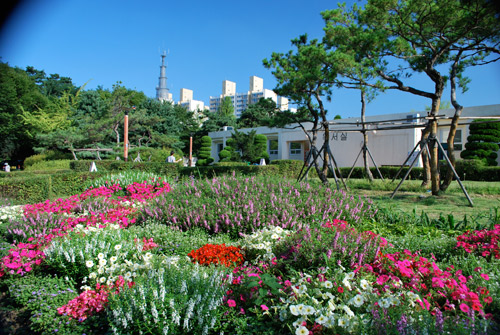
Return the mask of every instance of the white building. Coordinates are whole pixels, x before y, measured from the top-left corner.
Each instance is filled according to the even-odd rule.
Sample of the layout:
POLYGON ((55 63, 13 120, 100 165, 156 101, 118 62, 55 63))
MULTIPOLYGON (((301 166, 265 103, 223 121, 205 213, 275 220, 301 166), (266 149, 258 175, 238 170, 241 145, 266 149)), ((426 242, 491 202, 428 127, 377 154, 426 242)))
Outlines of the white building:
POLYGON ((271 98, 281 110, 286 110, 289 108, 288 103, 288 99, 283 97, 278 97, 274 91, 268 89, 264 89, 263 84, 263 79, 255 76, 250 76, 249 91, 244 93, 236 93, 236 83, 228 80, 223 81, 222 86, 222 94, 219 96, 210 96, 210 112, 217 112, 222 102, 225 97, 230 97, 234 107, 234 111, 236 118, 240 117, 242 112, 247 109, 249 105, 257 103, 260 98, 271 98))
POLYGON ((193 98, 193 91, 185 88, 180 89, 180 100, 178 104, 186 108, 188 111, 193 112, 202 111, 209 108, 205 106, 205 105, 203 101, 195 100, 193 98))
MULTIPOLYGON (((368 147, 378 166, 400 166, 420 141, 422 130, 426 123, 425 118, 427 111, 413 113, 402 113, 386 115, 367 116, 366 120, 368 132, 368 147)), ((360 118, 351 118, 331 121, 330 130, 330 148, 339 167, 352 167, 363 145, 363 137, 361 131, 360 118)), ((263 134, 267 136, 270 159, 285 159, 304 160, 310 148, 310 144, 305 134, 300 128, 290 129, 260 127, 254 128, 258 134, 263 134)), ((464 108, 455 137, 455 157, 460 160, 460 153, 464 148, 469 132, 468 124, 476 118, 489 117, 495 117, 500 118, 500 104, 464 108)), ((442 144, 446 144, 449 129, 450 119, 454 114, 454 109, 440 110, 438 114, 443 117, 438 121, 438 139, 442 144)), ((212 132, 208 134, 212 139, 212 156, 218 161, 218 154, 224 147, 227 139, 231 137, 232 131, 226 131, 212 132)), ((318 151, 324 142, 323 136, 320 132, 317 145, 318 151)), ((356 161, 356 166, 364 166, 361 158, 356 161)), ((422 166, 420 159, 415 166, 422 166)), ((311 129, 311 125, 307 125, 305 129, 311 129)), ((243 128, 244 132, 252 130, 243 128)), ((370 167, 373 165, 370 159, 370 167)), ((500 162, 500 157, 496 159, 500 162)))

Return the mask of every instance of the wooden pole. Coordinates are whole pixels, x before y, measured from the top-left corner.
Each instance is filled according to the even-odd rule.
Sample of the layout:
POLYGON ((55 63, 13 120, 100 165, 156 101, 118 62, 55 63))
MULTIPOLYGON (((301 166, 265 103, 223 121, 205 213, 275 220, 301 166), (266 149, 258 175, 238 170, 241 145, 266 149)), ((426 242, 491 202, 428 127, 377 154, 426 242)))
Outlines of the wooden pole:
POLYGON ((193 140, 191 135, 190 138, 189 151, 189 155, 188 166, 191 167, 192 165, 192 148, 193 140))
POLYGON ((128 161, 128 121, 128 111, 125 111, 124 128, 124 160, 127 161, 128 161))

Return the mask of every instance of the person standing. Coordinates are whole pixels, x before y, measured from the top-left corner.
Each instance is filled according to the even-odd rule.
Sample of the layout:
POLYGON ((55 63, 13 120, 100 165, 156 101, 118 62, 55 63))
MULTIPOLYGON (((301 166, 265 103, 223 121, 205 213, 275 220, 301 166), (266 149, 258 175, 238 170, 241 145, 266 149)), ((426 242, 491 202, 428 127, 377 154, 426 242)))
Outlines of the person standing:
POLYGON ((170 155, 167 159, 167 163, 177 163, 181 161, 181 159, 177 160, 175 160, 174 151, 171 151, 170 155))
POLYGON ((10 172, 10 166, 7 162, 6 164, 5 162, 4 167, 5 172, 10 172))

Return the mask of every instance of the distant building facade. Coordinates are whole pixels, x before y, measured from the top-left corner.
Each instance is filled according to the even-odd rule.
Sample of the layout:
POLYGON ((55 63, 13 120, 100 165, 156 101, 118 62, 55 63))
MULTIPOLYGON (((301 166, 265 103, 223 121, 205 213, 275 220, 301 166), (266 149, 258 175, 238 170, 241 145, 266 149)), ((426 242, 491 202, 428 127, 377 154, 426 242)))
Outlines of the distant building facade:
POLYGON ((289 109, 288 102, 288 98, 280 97, 273 91, 268 89, 264 89, 262 77, 252 76, 250 77, 249 92, 239 93, 236 92, 236 83, 228 80, 223 81, 222 86, 222 94, 218 96, 210 96, 210 112, 217 112, 223 100, 227 97, 231 98, 234 108, 234 113, 237 118, 240 117, 242 112, 248 108, 248 106, 257 103, 262 98, 271 98, 277 105, 280 110, 285 110, 289 109))
POLYGON ((203 101, 195 100, 193 98, 193 91, 189 89, 183 88, 180 91, 180 99, 178 103, 180 105, 186 108, 188 111, 193 112, 202 111, 209 108, 205 106, 205 105, 203 101))

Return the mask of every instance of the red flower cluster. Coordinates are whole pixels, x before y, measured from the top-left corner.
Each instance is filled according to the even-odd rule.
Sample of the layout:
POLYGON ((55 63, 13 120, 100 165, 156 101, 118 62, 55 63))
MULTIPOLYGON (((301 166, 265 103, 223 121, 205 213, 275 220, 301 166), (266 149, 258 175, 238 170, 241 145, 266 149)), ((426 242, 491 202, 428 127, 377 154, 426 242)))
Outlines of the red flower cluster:
POLYGON ((196 262, 202 265, 219 264, 225 265, 226 267, 237 266, 243 263, 244 257, 239 247, 229 246, 224 245, 226 244, 216 245, 207 244, 202 247, 196 250, 192 250, 187 256, 191 257, 193 262, 196 262))
MULTIPOLYGON (((118 294, 125 284, 125 280, 120 275, 115 284, 109 286, 97 284, 96 290, 90 290, 82 292, 79 296, 73 299, 63 306, 57 309, 57 312, 61 315, 67 315, 71 318, 76 319, 81 322, 83 321, 93 314, 103 311, 108 302, 108 297, 110 293, 118 294)), ((135 283, 132 282, 126 283, 130 289, 135 283)))
POLYGON ((493 230, 485 230, 468 231, 462 235, 457 237, 457 248, 463 248, 469 253, 474 253, 486 258, 493 257, 496 259, 500 259, 500 225, 496 224, 493 230))

